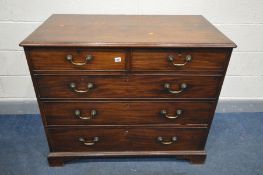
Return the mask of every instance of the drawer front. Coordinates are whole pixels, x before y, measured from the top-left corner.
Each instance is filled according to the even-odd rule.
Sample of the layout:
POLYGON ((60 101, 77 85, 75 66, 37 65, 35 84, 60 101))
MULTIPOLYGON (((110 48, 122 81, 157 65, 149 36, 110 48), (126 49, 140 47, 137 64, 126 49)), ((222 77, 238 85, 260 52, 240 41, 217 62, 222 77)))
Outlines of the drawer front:
POLYGON ((180 76, 164 75, 166 76, 158 75, 142 75, 120 76, 91 76, 65 75, 61 76, 57 75, 43 75, 45 76, 38 75, 36 78, 40 95, 40 98, 216 98, 218 94, 219 85, 222 79, 220 76, 180 76))
POLYGON ((47 125, 118 125, 153 124, 172 124, 183 125, 204 124, 208 124, 210 117, 212 114, 215 104, 215 102, 185 102, 181 101, 175 102, 128 102, 73 102, 43 102, 42 105, 45 113, 47 125))
POLYGON ((225 67, 228 60, 228 51, 224 49, 189 49, 173 50, 169 50, 135 49, 132 53, 132 70, 141 70, 143 71, 148 70, 171 71, 185 70, 190 71, 224 71, 225 67))
POLYGON ((73 49, 67 48, 69 49, 60 48, 52 49, 48 49, 42 48, 44 49, 34 49, 29 52, 29 57, 33 70, 87 70, 125 70, 126 54, 126 50, 108 49, 73 49))
POLYGON ((74 151, 74 152, 89 151, 161 151, 184 150, 204 150, 204 143, 207 136, 207 129, 203 128, 188 129, 184 128, 163 128, 159 127, 155 128, 139 127, 125 127, 115 128, 97 127, 95 128, 58 128, 48 129, 49 136, 53 152, 54 151, 61 152, 65 151, 69 152, 74 151))

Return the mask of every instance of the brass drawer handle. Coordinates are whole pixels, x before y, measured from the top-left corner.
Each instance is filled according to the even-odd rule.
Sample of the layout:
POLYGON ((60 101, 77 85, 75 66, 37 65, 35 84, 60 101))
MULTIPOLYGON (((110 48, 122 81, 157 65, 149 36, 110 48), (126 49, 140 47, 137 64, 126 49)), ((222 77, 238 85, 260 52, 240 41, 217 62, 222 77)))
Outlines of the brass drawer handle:
POLYGON ((172 137, 170 141, 166 141, 162 138, 164 137, 159 136, 157 139, 161 144, 165 145, 169 145, 175 143, 177 141, 177 137, 173 136, 175 137, 172 137))
POLYGON ((192 60, 192 56, 191 55, 187 55, 185 58, 185 62, 181 64, 174 63, 175 58, 173 57, 175 56, 169 55, 168 57, 168 61, 173 64, 173 65, 177 67, 181 67, 184 66, 192 60))
POLYGON ((176 116, 174 116, 168 115, 166 110, 161 110, 161 112, 160 112, 162 116, 164 116, 166 118, 171 119, 175 119, 179 117, 179 115, 180 117, 183 112, 181 109, 177 109, 179 110, 176 110, 176 116))
POLYGON ((83 144, 87 146, 91 146, 95 144, 95 143, 99 141, 99 137, 95 137, 91 140, 87 140, 82 137, 79 137, 78 140, 83 143, 83 144))
POLYGON ((81 111, 77 109, 76 111, 75 109, 75 116, 83 120, 90 120, 91 119, 97 115, 97 111, 93 109, 92 111, 91 109, 90 116, 86 116, 85 118, 85 116, 81 116, 81 111))
POLYGON ((84 62, 74 62, 73 57, 72 55, 66 55, 66 60, 71 62, 73 65, 80 66, 86 65, 89 60, 90 62, 93 58, 92 55, 87 55, 84 62))
POLYGON ((164 86, 164 88, 168 90, 170 93, 174 94, 178 94, 182 92, 187 88, 187 84, 186 83, 182 83, 180 86, 180 90, 171 90, 171 85, 169 83, 165 83, 164 86))
POLYGON ((75 92, 80 93, 86 93, 91 89, 94 87, 93 83, 88 83, 87 85, 87 89, 85 90, 78 90, 77 87, 76 83, 72 82, 73 83, 69 83, 71 84, 69 85, 71 89, 73 89, 75 92))

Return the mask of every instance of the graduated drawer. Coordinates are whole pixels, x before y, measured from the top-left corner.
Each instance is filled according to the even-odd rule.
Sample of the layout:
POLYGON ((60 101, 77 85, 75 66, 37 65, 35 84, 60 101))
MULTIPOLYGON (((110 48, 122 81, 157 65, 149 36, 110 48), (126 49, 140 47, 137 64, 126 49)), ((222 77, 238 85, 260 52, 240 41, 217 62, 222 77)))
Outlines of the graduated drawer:
POLYGON ((40 98, 216 98, 218 94, 219 85, 222 80, 222 76, 190 76, 168 75, 132 75, 128 76, 112 75, 91 75, 87 76, 79 75, 37 75, 35 76, 37 84, 40 98))
POLYGON ((52 128, 48 129, 49 139, 52 147, 52 151, 57 152, 70 152, 93 151, 161 151, 184 150, 203 150, 207 134, 208 129, 204 128, 187 128, 151 127, 92 127, 94 128, 82 127, 83 128, 77 127, 72 128, 64 127, 59 128, 52 128))
POLYGON ((197 102, 169 101, 163 102, 159 101, 151 102, 144 101, 140 102, 93 102, 79 102, 72 101, 68 102, 42 102, 43 107, 47 124, 48 125, 125 125, 148 124, 169 124, 188 125, 201 124, 206 125, 209 123, 213 110, 215 106, 215 102, 197 102))
POLYGON ((84 49, 62 48, 34 48, 29 53, 29 57, 31 64, 33 70, 85 70, 125 70, 126 54, 126 50, 116 49, 84 49))
POLYGON ((168 71, 176 71, 180 70, 195 71, 222 71, 226 69, 226 64, 228 61, 229 53, 227 49, 172 49, 174 50, 166 49, 134 49, 132 52, 132 70, 138 71, 142 70, 143 71, 151 70, 168 71))

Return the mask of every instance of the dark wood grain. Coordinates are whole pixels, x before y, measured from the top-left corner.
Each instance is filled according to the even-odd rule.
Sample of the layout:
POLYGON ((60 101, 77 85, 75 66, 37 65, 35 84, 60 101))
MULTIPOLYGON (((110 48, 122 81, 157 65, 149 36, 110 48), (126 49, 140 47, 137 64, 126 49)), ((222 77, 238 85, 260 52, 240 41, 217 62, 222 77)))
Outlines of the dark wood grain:
MULTIPOLYGON (((39 109, 41 117, 43 124, 47 123, 46 122, 44 115, 44 110, 40 102, 40 99, 38 95, 36 94, 39 94, 39 92, 37 86, 36 80, 33 75, 34 75, 33 73, 31 61, 30 62, 29 55, 30 49, 28 48, 24 48, 25 53, 26 57, 26 59, 28 66, 32 81, 34 90, 35 91, 37 100, 37 102, 39 109)), ((49 134, 47 133, 47 129, 45 126, 44 129, 46 137, 48 143, 48 147, 50 152, 52 151, 52 149, 49 138, 49 134)))
POLYGON ((87 158, 93 157, 114 158, 118 157, 118 161, 120 158, 135 157, 145 157, 152 158, 157 156, 160 157, 164 157, 169 158, 170 161, 172 157, 173 158, 190 160, 192 164, 197 164, 204 163, 204 162, 206 158, 206 152, 202 150, 194 151, 187 150, 183 151, 120 151, 113 151, 109 152, 109 151, 105 152, 101 151, 95 152, 96 151, 88 152, 53 152, 49 153, 48 157, 49 165, 52 166, 63 166, 65 162, 77 160, 87 158))
POLYGON ((237 47, 234 43, 219 31, 203 17, 196 15, 183 16, 163 15, 160 16, 156 15, 139 15, 141 16, 133 15, 53 15, 42 25, 20 44, 22 46, 79 46, 106 47, 232 47, 237 47))
POLYGON ((210 98, 216 98, 219 84, 222 77, 218 76, 172 76, 167 75, 163 76, 151 75, 140 75, 118 76, 59 76, 45 75, 43 76, 36 76, 37 84, 38 85, 40 98, 77 98, 81 99, 86 98, 151 98, 210 98), (178 90, 182 89, 179 87, 182 83, 186 83, 189 86, 186 90, 178 94, 173 94, 163 87, 165 83, 171 83, 171 90, 178 90), (95 87, 86 93, 77 93, 68 86, 73 82, 78 86, 76 88, 80 90, 87 90, 87 83, 93 83, 95 87))
POLYGON ((125 70, 126 52, 125 50, 115 49, 91 49, 89 48, 85 49, 77 48, 79 49, 67 48, 36 48, 31 50, 29 54, 29 58, 32 63, 32 70, 55 70, 59 71, 64 70, 97 70, 95 71, 104 70, 125 70), (87 62, 87 64, 79 66, 71 63, 70 61, 66 60, 66 55, 73 55, 73 62, 81 63, 85 62, 85 57, 86 59, 87 55, 92 55, 92 60, 87 62), (114 59, 118 57, 121 58, 121 62, 116 62, 114 59))
POLYGON ((45 113, 46 121, 48 126, 57 125, 123 125, 150 124, 154 124, 185 125, 207 125, 212 112, 214 108, 214 102, 195 102, 173 101, 167 101, 163 102, 159 101, 151 102, 146 101, 128 102, 118 102, 114 101, 110 102, 79 102, 75 103, 74 101, 68 102, 42 102, 45 113), (176 110, 180 110, 184 112, 175 119, 170 119, 161 114, 161 110, 166 110, 168 114, 172 116, 176 116, 176 110), (81 117, 91 117, 91 110, 96 110, 97 112, 96 116, 89 119, 81 119, 75 115, 75 110, 80 110, 81 114, 81 117))
POLYGON ((189 160, 193 163, 204 163, 206 156, 204 148, 215 110, 232 51, 236 45, 201 16, 171 16, 101 15, 53 15, 20 44, 24 48, 41 114, 50 150, 48 158, 49 166, 62 166, 65 162, 81 158, 90 157, 164 156, 175 156, 176 158, 189 160), (82 66, 73 65, 65 58, 68 54, 72 55, 75 62, 83 62, 89 53, 93 59, 82 66), (192 55, 192 60, 180 68, 172 65, 168 60, 168 55, 172 55, 175 59, 174 63, 184 63, 186 55, 192 55), (179 94, 171 94, 164 87, 164 83, 171 83, 171 90, 179 90, 182 83, 187 83, 187 88, 179 94), (84 91, 87 87, 87 83, 93 83, 95 87, 87 93, 76 93, 69 86, 72 82, 76 83, 77 89, 84 91), (84 121, 74 114, 76 109, 80 110, 82 116, 89 116, 92 109, 96 110, 97 114, 90 120, 84 121), (174 115, 177 109, 183 110, 182 115, 175 119, 168 119, 159 113, 164 108, 169 115, 174 115), (92 146, 87 146, 78 140, 80 136, 86 139, 92 139, 97 136, 100 140, 92 146), (164 141, 170 141, 171 137, 177 136, 175 143, 163 145, 157 139, 160 135, 164 141), (121 57, 121 62, 116 63, 114 57, 121 57))
POLYGON ((132 67, 131 65, 133 71, 143 71, 141 70, 147 71, 151 70, 160 71, 183 71, 181 70, 188 71, 206 71, 210 70, 219 71, 223 71, 225 67, 224 66, 227 61, 228 49, 173 49, 175 50, 169 49, 134 49, 132 53, 132 67), (169 54, 175 58, 174 63, 179 64, 185 63, 185 57, 191 54, 192 60, 184 66, 180 67, 174 66, 168 59, 169 54))
POLYGON ((207 136, 207 128, 193 128, 189 129, 181 128, 157 127, 152 128, 136 127, 121 127, 117 128, 115 127, 111 128, 99 127, 95 128, 93 127, 91 128, 50 128, 48 131, 50 135, 51 139, 51 144, 54 151, 59 152, 64 151, 68 152, 73 151, 75 152, 82 151, 134 151, 138 150, 143 151, 158 151, 181 150, 204 150, 204 141, 207 136), (99 141, 91 146, 85 145, 81 142, 77 140, 81 137, 91 141, 95 137, 99 137, 99 141), (164 145, 160 143, 157 139, 159 136, 163 137, 164 141, 170 141, 172 137, 178 137, 176 142, 168 145, 164 145))

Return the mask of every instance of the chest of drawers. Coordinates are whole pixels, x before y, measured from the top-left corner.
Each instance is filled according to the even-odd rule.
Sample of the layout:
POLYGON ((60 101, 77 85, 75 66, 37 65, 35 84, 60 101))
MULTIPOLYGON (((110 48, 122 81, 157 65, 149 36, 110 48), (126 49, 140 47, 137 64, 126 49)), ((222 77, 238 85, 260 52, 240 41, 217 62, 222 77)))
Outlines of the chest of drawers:
POLYGON ((20 44, 24 48, 35 90, 50 150, 48 158, 50 166, 61 166, 66 161, 87 157, 130 156, 173 156, 177 158, 189 160, 193 163, 203 163, 206 156, 204 148, 232 50, 236 45, 221 33, 201 16, 149 16, 87 15, 53 15, 20 44))

